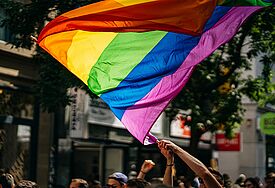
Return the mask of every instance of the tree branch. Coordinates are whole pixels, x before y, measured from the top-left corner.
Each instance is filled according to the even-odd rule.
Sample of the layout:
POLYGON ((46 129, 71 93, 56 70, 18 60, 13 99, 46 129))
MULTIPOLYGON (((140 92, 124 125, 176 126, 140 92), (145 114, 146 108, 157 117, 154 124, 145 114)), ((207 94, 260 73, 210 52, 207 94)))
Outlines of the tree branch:
POLYGON ((238 61, 239 63, 241 60, 241 50, 243 46, 243 44, 250 30, 252 24, 249 21, 249 24, 246 24, 243 28, 243 30, 241 34, 240 39, 236 46, 237 46, 234 51, 234 61, 231 63, 233 64, 231 67, 231 68, 227 74, 223 76, 218 76, 218 77, 215 82, 208 87, 208 92, 209 92, 217 88, 223 84, 224 84, 225 81, 229 79, 232 75, 239 67, 238 61))

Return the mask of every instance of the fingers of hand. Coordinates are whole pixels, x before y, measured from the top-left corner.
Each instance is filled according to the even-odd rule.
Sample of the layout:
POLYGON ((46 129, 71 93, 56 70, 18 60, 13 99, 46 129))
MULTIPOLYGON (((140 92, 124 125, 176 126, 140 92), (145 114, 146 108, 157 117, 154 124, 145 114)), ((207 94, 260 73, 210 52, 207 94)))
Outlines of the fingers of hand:
POLYGON ((145 160, 145 164, 146 163, 150 165, 153 165, 154 167, 155 163, 151 160, 145 160))

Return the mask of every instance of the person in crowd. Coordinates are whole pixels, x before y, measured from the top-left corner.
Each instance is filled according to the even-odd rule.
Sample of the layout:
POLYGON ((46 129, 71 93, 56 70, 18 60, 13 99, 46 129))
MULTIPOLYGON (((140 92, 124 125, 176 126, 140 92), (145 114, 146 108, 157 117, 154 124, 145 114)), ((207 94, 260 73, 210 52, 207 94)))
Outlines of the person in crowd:
POLYGON ((70 188, 88 188, 88 184, 86 180, 79 178, 75 178, 77 179, 72 179, 70 184, 70 188))
POLYGON ((102 188, 101 182, 97 180, 93 180, 89 182, 88 181, 89 188, 102 188))
POLYGON ((211 173, 216 179, 220 184, 224 186, 224 180, 222 174, 218 171, 212 168, 213 167, 208 167, 208 169, 211 173))
POLYGON ((229 175, 225 173, 223 174, 224 186, 226 188, 230 188, 234 185, 231 184, 233 184, 231 179, 229 175))
POLYGON ((128 188, 149 188, 151 187, 150 183, 143 179, 135 178, 133 179, 131 179, 127 181, 126 186, 128 188))
POLYGON ((131 164, 130 166, 130 170, 128 174, 128 181, 129 179, 133 179, 137 178, 138 175, 136 171, 136 164, 131 164))
POLYGON ((167 185, 163 184, 159 184, 154 187, 155 188, 172 188, 174 187, 167 185))
POLYGON ((173 151, 173 153, 174 153, 186 163, 200 178, 200 188, 206 187, 207 188, 221 188, 223 187, 221 183, 215 178, 218 175, 216 174, 212 174, 206 166, 200 161, 178 146, 172 142, 168 140, 162 140, 158 142, 158 147, 160 148, 164 148, 164 149, 173 151))
POLYGON ((112 174, 108 177, 107 184, 106 186, 109 188, 126 188, 126 184, 128 180, 127 176, 124 174, 120 172, 116 172, 112 174))
POLYGON ((4 174, 5 173, 5 169, 1 168, 0 171, 0 175, 4 174))
POLYGON ((151 185, 151 187, 153 187, 154 188, 158 186, 159 185, 163 184, 163 178, 159 177, 154 177, 149 181, 151 185))
POLYGON ((195 177, 191 183, 191 186, 194 188, 199 188, 200 183, 199 182, 199 177, 195 177))
MULTIPOLYGON (((181 176, 177 177, 177 183, 179 188, 185 188, 186 186, 186 177, 184 176, 181 176)), ((191 187, 191 181, 190 184, 187 185, 188 188, 188 186, 191 187)))
POLYGON ((254 177, 257 182, 258 183, 260 188, 264 188, 264 186, 260 178, 261 177, 256 176, 254 177))
POLYGON ((137 179, 144 179, 147 173, 152 170, 152 169, 155 165, 155 163, 151 160, 144 160, 143 164, 142 164, 141 168, 137 177, 137 179))
POLYGON ((14 186, 14 179, 12 175, 8 173, 2 173, 0 176, 0 188, 14 188, 15 184, 14 186))
POLYGON ((36 183, 32 181, 26 180, 23 180, 19 181, 19 183, 14 187, 17 188, 39 188, 39 185, 36 183))
POLYGON ((242 174, 240 174, 238 178, 236 180, 233 186, 233 188, 239 188, 244 187, 244 182, 246 178, 246 175, 242 174))
POLYGON ((188 176, 187 177, 183 176, 179 176, 177 179, 179 180, 177 180, 178 186, 180 188, 192 188, 195 187, 191 184, 193 184, 193 178, 192 178, 188 176))
POLYGON ((251 177, 247 178, 244 182, 244 187, 247 188, 260 188, 258 181, 253 177, 251 177))
POLYGON ((270 172, 268 173, 267 173, 264 179, 265 181, 264 187, 267 188, 274 188, 275 186, 275 172, 270 172))

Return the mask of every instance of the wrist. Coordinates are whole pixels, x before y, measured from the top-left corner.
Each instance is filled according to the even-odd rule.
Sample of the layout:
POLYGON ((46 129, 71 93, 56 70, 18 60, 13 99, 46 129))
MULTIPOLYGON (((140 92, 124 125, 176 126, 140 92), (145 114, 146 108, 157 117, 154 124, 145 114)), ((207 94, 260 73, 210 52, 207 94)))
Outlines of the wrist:
POLYGON ((174 162, 174 158, 168 158, 166 164, 173 164, 174 162))
POLYGON ((171 168, 174 164, 174 158, 169 158, 171 159, 167 159, 166 166, 171 166, 171 168))
POLYGON ((148 173, 142 170, 140 171, 142 174, 146 174, 148 173))
POLYGON ((180 153, 181 148, 178 146, 177 145, 174 149, 174 153, 176 154, 180 153))
POLYGON ((166 167, 170 167, 174 166, 174 163, 168 163, 167 162, 166 167))

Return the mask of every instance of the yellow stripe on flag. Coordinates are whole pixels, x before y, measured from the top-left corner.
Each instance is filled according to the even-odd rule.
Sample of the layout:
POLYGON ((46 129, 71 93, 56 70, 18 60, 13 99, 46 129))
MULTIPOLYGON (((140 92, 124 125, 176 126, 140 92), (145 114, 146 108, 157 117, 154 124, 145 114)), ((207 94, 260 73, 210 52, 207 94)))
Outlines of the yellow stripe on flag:
POLYGON ((76 75, 86 84, 88 79, 89 75, 91 69, 97 61, 100 56, 104 50, 115 37, 116 37, 117 33, 109 32, 94 32, 78 31, 76 35, 73 37, 71 46, 68 50, 67 55, 67 61, 68 69, 76 75))

